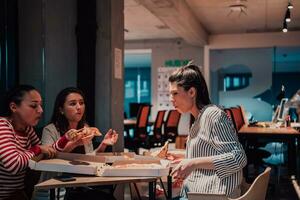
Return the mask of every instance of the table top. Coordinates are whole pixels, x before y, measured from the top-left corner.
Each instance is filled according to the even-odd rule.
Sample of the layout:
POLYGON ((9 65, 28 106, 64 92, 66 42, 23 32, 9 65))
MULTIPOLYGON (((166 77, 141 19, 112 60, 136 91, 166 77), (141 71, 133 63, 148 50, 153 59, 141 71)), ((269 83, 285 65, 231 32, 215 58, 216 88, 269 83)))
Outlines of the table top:
POLYGON ((124 119, 123 123, 125 124, 123 125, 134 125, 138 122, 137 121, 136 119, 124 119))
POLYGON ((290 135, 300 135, 300 132, 294 129, 295 128, 287 127, 288 128, 284 127, 277 128, 273 127, 250 127, 246 125, 245 125, 239 130, 239 134, 267 134, 274 135, 272 134, 290 135))
MULTIPOLYGON (((137 119, 124 119, 123 124, 126 125, 136 125, 137 121, 137 119)), ((149 125, 153 125, 154 123, 154 121, 150 121, 149 119, 148 124, 149 125)))
POLYGON ((121 184, 135 182, 151 182, 155 181, 158 177, 104 177, 84 176, 73 176, 77 179, 74 181, 63 182, 53 178, 40 183, 36 185, 35 186, 36 189, 50 189, 64 187, 72 187, 91 186, 106 185, 117 184, 121 184))

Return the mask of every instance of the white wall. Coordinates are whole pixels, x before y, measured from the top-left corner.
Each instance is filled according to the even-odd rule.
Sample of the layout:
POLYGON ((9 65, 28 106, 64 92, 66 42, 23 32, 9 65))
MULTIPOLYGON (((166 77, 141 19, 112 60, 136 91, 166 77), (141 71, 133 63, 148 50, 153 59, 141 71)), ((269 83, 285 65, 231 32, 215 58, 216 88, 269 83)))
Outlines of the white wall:
MULTIPOLYGON (((153 106, 151 112, 157 114, 157 82, 158 76, 157 78, 158 73, 157 72, 159 67, 163 67, 166 60, 183 59, 193 59, 195 65, 203 66, 203 48, 199 47, 192 46, 187 44, 183 41, 179 39, 174 39, 170 40, 156 40, 134 41, 125 41, 125 49, 151 49, 152 53, 151 75, 152 81, 151 85, 152 89, 152 98, 151 102, 153 106)), ((189 118, 185 115, 181 118, 184 120, 180 122, 180 127, 179 133, 186 133, 186 124, 189 118)), ((156 115, 152 116, 154 121, 155 116, 156 115)))

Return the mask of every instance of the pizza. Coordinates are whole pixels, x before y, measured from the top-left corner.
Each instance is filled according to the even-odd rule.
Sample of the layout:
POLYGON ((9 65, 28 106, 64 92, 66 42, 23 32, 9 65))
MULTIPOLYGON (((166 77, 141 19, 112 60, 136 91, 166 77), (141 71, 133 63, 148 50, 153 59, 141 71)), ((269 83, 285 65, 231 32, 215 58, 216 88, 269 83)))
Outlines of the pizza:
POLYGON ((90 137, 93 133, 93 136, 100 136, 102 135, 99 130, 95 127, 86 127, 76 130, 74 129, 69 135, 72 137, 70 138, 74 138, 80 135, 82 135, 83 138, 88 137, 90 137))
POLYGON ((158 151, 153 152, 152 151, 151 156, 156 157, 163 159, 165 159, 167 156, 168 150, 168 146, 169 142, 167 141, 166 141, 163 147, 158 151))

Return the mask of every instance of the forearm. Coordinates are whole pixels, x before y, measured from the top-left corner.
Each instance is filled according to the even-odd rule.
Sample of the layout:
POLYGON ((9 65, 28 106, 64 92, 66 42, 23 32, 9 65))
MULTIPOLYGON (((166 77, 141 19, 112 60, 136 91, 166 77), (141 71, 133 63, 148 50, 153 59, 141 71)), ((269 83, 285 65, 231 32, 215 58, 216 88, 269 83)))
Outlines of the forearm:
POLYGON ((201 157, 197 158, 193 158, 192 161, 193 168, 196 169, 200 168, 203 169, 215 169, 212 158, 210 157, 201 157))
POLYGON ((96 152, 104 152, 107 146, 107 145, 102 142, 101 143, 96 150, 96 152))
POLYGON ((75 149, 77 145, 76 144, 72 142, 68 142, 64 148, 63 148, 62 152, 70 152, 74 149, 75 149))

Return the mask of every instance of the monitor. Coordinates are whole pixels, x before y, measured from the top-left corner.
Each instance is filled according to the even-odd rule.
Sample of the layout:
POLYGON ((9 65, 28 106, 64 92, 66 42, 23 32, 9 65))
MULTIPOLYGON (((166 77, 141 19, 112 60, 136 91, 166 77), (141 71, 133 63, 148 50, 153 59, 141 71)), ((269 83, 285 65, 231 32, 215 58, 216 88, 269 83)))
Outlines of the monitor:
POLYGON ((287 110, 285 104, 287 103, 288 99, 289 98, 285 98, 281 99, 281 100, 278 111, 277 120, 280 121, 284 121, 285 117, 287 113, 288 109, 287 110))

